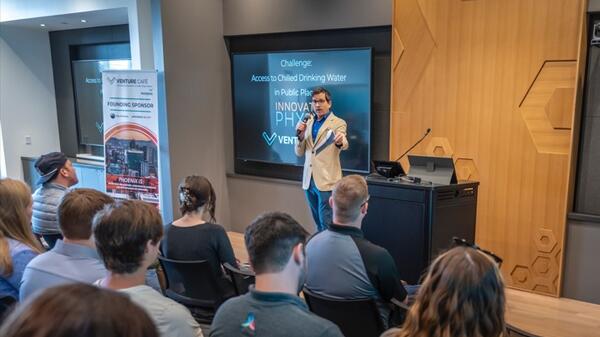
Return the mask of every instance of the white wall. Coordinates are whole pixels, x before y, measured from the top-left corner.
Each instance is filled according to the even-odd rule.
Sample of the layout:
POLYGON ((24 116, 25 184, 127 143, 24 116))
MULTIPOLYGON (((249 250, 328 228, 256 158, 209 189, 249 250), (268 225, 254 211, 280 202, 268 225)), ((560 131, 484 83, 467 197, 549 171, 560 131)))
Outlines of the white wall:
POLYGON ((6 176, 16 178, 22 178, 21 156, 38 156, 46 152, 59 150, 59 142, 57 117, 49 39, 48 32, 0 25, 0 121, 2 125, 2 139, 6 162, 6 176), (31 136, 31 145, 25 145, 25 136, 31 136))
POLYGON ((130 44, 132 60, 132 65, 134 69, 151 70, 155 69, 154 64, 154 56, 153 47, 151 5, 151 0, 132 0, 128 10, 128 15, 130 39, 130 44))
POLYGON ((51 1, 45 0, 2 0, 0 3, 0 22, 10 21, 60 15, 72 13, 84 12, 100 10, 112 8, 129 7, 134 0, 55 0, 51 1))
MULTIPOLYGON (((26 29, 4 24, 0 24, 0 118, 3 129, 2 140, 6 163, 6 172, 0 171, 8 176, 22 178, 21 156, 36 156, 49 151, 60 151, 57 116, 48 32, 38 29, 26 29), (25 145, 25 136, 31 136, 32 145, 25 145)), ((128 14, 132 62, 134 69, 154 69, 152 38, 150 0, 30 0, 26 1, 16 0, 0 0, 0 23, 27 19, 117 8, 128 8, 128 14)), ((3 162, 0 157, 0 169, 3 162)))
POLYGON ((127 8, 128 12, 129 29, 130 37, 132 64, 134 69, 154 69, 154 64, 153 59, 150 0, 31 0, 0 0, 0 22, 4 22, 42 17, 53 16, 109 9, 120 8, 127 8))

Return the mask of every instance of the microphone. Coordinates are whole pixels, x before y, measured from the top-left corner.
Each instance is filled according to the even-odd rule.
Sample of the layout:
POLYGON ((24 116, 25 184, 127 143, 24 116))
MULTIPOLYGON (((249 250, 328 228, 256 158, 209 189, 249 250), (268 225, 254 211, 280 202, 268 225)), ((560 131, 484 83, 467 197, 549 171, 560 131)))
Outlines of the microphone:
MULTIPOLYGON (((308 113, 307 113, 303 116, 302 121, 304 123, 306 123, 312 116, 312 112, 308 113)), ((296 130, 296 136, 298 137, 301 133, 301 131, 300 130, 296 130)))
POLYGON ((419 144, 430 134, 431 130, 431 128, 428 128, 423 136, 412 146, 395 160, 396 162, 400 160, 402 158, 409 152, 419 144))

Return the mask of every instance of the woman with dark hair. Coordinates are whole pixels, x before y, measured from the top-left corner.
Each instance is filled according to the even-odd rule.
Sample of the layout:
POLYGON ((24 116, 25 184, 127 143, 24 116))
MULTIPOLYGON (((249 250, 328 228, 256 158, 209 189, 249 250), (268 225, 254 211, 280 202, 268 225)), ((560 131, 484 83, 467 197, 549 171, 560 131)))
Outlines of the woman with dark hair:
POLYGON ((135 304, 126 296, 111 290, 107 290, 84 284, 72 284, 47 289, 38 296, 33 296, 18 307, 6 320, 0 329, 0 336, 7 337, 70 337, 74 336, 85 337, 158 337, 158 333, 152 321, 146 312, 135 304))
POLYGON ((31 228, 32 202, 31 191, 27 185, 22 181, 6 178, 0 180, 0 296, 10 296, 18 300, 19 298, 19 288, 26 265, 43 250, 40 244, 34 236, 31 228))
POLYGON ((392 329, 385 332, 381 337, 500 337, 505 329, 504 313, 505 309, 505 297, 503 280, 495 262, 481 251, 468 247, 456 247, 439 256, 431 265, 417 296, 416 301, 412 306, 401 329, 392 329))
POLYGON ((215 216, 216 204, 216 197, 213 187, 207 178, 195 175, 186 177, 179 186, 179 207, 183 216, 166 227, 161 249, 164 256, 170 259, 179 260, 208 260, 225 296, 229 297, 233 295, 233 287, 231 282, 225 275, 222 268, 222 264, 227 263, 237 267, 237 264, 231 244, 224 228, 216 222, 215 216), (208 215, 209 221, 205 221, 205 215, 208 215))

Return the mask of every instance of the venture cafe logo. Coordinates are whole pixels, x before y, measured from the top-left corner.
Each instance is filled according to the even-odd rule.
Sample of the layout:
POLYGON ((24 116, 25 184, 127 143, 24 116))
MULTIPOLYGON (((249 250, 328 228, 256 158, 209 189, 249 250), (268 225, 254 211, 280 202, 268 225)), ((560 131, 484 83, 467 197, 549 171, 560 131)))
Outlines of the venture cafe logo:
POLYGON ((297 142, 297 138, 295 137, 278 135, 275 131, 269 135, 266 131, 263 131, 262 136, 262 137, 267 144, 268 146, 272 146, 276 140, 279 144, 292 145, 293 145, 297 142))
POLYGON ((273 132, 270 136, 265 132, 263 132, 262 135, 263 138, 268 145, 271 146, 274 142, 277 136, 277 133, 273 132))
POLYGON ((115 84, 115 82, 118 84, 148 84, 148 79, 141 79, 123 78, 111 77, 107 77, 107 79, 111 85, 115 84))

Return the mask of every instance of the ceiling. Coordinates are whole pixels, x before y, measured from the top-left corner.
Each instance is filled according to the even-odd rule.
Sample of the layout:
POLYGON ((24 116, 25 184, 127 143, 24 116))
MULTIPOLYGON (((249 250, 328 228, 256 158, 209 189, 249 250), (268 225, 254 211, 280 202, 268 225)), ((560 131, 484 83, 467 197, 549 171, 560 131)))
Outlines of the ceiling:
POLYGON ((1 25, 50 31, 65 30, 104 26, 124 24, 128 24, 128 15, 127 8, 116 8, 112 9, 75 13, 53 16, 42 17, 19 20, 2 22, 1 25), (82 22, 83 19, 87 22, 82 22), (41 26, 43 24, 46 26, 41 26))

